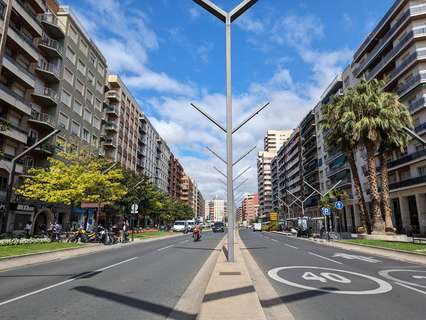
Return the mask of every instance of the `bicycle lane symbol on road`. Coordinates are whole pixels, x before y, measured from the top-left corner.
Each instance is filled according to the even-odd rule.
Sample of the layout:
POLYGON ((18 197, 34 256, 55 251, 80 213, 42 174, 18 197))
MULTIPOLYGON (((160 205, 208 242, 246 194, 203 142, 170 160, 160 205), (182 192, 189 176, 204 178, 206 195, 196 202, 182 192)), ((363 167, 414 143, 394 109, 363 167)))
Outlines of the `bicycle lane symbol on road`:
POLYGON ((392 285, 386 281, 372 276, 346 270, 328 268, 311 266, 292 266, 288 267, 280 267, 274 268, 268 271, 268 276, 278 282, 297 288, 313 291, 317 291, 336 294, 351 295, 372 295, 385 293, 392 290, 392 285), (296 282, 287 279, 301 279, 296 282))
POLYGON ((379 271, 379 275, 384 278, 388 280, 394 281, 398 285, 426 295, 426 270, 397 269, 389 269, 385 270, 379 271))

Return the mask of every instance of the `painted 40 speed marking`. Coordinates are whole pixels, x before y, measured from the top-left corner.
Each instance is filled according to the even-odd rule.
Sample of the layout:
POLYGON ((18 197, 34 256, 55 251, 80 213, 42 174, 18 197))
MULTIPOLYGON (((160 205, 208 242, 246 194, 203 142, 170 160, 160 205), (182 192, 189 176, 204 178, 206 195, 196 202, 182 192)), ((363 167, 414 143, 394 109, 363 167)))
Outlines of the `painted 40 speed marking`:
POLYGON ((337 269, 308 266, 293 266, 289 267, 279 267, 269 270, 268 276, 281 283, 291 286, 303 289, 323 292, 348 295, 369 295, 386 293, 392 290, 392 285, 385 281, 375 277, 350 271, 337 269), (351 282, 350 280, 338 274, 327 272, 330 271, 352 275, 368 279, 374 282, 378 285, 377 289, 356 291, 334 290, 322 288, 318 288, 304 285, 287 280, 278 275, 281 270, 300 269, 323 270, 327 271, 321 273, 318 277, 311 272, 305 273, 303 277, 306 280, 317 280, 321 282, 327 281, 327 279, 334 282, 345 284, 351 282))

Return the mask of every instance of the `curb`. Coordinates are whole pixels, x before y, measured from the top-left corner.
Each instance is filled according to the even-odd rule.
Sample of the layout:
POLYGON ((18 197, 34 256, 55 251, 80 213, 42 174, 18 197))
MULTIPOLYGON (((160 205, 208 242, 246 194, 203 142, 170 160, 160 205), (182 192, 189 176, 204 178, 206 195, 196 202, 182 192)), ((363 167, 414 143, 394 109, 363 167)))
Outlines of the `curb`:
POLYGON ((401 253, 414 255, 422 257, 426 257, 426 254, 419 253, 417 252, 407 251, 403 250, 386 248, 372 245, 362 244, 350 243, 342 242, 338 241, 340 242, 335 242, 335 243, 347 245, 363 247, 367 247, 376 249, 389 251, 394 252, 399 252, 401 253))
POLYGON ((195 319, 200 312, 205 292, 220 253, 225 241, 225 234, 213 251, 209 256, 189 285, 173 309, 172 313, 168 316, 167 320, 178 319, 195 319))
POLYGON ((2 261, 14 259, 24 258, 33 256, 44 255, 50 253, 54 253, 66 251, 71 251, 81 249, 86 247, 86 245, 82 245, 78 247, 74 247, 68 248, 58 249, 47 251, 42 251, 38 252, 30 253, 19 255, 12 256, 0 257, 0 262, 2 261))

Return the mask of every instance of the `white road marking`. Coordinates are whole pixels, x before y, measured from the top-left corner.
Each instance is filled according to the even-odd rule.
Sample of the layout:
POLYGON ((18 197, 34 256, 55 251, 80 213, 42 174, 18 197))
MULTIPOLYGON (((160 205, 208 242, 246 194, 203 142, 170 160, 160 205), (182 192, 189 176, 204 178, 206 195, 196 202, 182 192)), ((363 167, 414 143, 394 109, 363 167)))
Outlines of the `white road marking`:
POLYGON ((316 254, 312 252, 307 252, 311 255, 327 260, 335 263, 343 265, 341 264, 344 264, 340 262, 326 257, 316 254))
POLYGON ((412 277, 415 279, 426 279, 426 276, 413 275, 412 277))
POLYGON ((286 246, 294 249, 298 249, 299 248, 288 244, 283 244, 286 246))
POLYGON ((270 238, 272 239, 269 240, 276 242, 278 242, 278 240, 270 238))
POLYGON ((79 279, 82 278, 90 276, 99 272, 101 272, 122 264, 129 262, 138 258, 139 257, 134 257, 114 264, 109 266, 104 267, 96 270, 92 272, 86 273, 76 277, 57 283, 37 290, 28 293, 8 300, 1 302, 0 301, 0 306, 2 306, 15 301, 46 291, 53 288, 61 286, 79 279))
POLYGON ((163 247, 159 249, 157 249, 157 251, 161 251, 171 247, 173 247, 173 245, 168 245, 170 246, 163 247))
POLYGON ((359 260, 372 263, 379 263, 380 261, 380 260, 369 257, 358 255, 349 254, 345 253, 336 253, 332 256, 335 257, 340 257, 351 260, 359 260))
POLYGON ((385 281, 378 278, 350 271, 328 268, 317 267, 311 266, 293 266, 289 267, 280 267, 272 269, 268 271, 268 276, 277 281, 284 284, 298 288, 313 291, 311 290, 317 291, 337 294, 352 295, 363 295, 380 294, 388 292, 392 290, 392 285, 385 281), (376 289, 356 291, 350 291, 327 289, 323 288, 319 288, 307 286, 290 281, 285 279, 278 275, 279 272, 288 269, 311 269, 332 271, 342 273, 349 274, 368 279, 379 285, 376 289))
POLYGON ((426 295, 426 292, 416 288, 414 288, 410 286, 399 282, 396 282, 394 283, 398 285, 414 291, 421 293, 426 295))
POLYGON ((426 273, 426 271, 422 270, 399 269, 388 269, 386 270, 382 270, 378 272, 380 276, 381 276, 389 280, 390 280, 400 283, 398 284, 403 284, 411 286, 419 287, 425 289, 426 289, 426 286, 421 284, 411 282, 402 280, 390 275, 390 273, 399 272, 410 272, 416 276, 420 276, 419 273, 426 273))

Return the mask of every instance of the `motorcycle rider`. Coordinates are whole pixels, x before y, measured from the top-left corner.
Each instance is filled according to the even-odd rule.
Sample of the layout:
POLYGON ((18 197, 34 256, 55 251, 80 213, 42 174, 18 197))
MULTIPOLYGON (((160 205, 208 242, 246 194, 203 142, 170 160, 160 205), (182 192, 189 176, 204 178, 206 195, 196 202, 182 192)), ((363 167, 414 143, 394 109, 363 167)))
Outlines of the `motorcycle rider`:
POLYGON ((201 238, 201 225, 197 223, 197 225, 196 223, 193 229, 193 235, 192 235, 195 241, 196 240, 200 240, 201 238))

